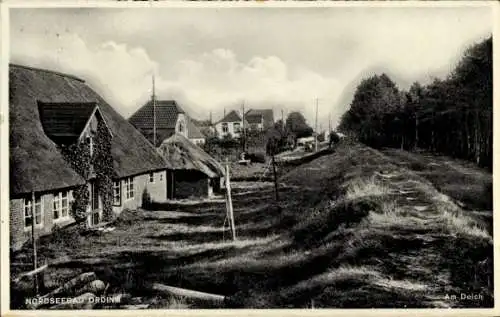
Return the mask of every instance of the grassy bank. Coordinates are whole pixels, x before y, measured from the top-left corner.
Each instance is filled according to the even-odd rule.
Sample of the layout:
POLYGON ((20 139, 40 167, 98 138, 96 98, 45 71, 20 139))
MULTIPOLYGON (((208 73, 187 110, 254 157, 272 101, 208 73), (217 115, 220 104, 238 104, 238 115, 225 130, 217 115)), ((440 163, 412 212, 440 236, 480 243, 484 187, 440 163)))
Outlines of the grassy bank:
POLYGON ((233 200, 238 241, 230 241, 224 202, 156 206, 156 211, 126 212, 115 225, 117 230, 103 235, 82 237, 70 232, 71 238, 43 241, 40 254, 52 263, 48 271, 47 280, 63 279, 86 270, 93 270, 104 280, 112 281, 113 292, 125 291, 140 296, 146 296, 147 283, 155 282, 228 296, 225 307, 267 308, 272 307, 400 307, 491 307, 493 303, 492 236, 485 228, 485 219, 463 208, 448 196, 437 190, 431 181, 407 167, 396 164, 393 158, 359 144, 343 144, 332 154, 326 155, 298 167, 280 178, 280 202, 275 202, 273 183, 265 182, 234 183, 233 200), (480 294, 483 300, 454 300, 446 295, 460 297, 461 293, 480 294))

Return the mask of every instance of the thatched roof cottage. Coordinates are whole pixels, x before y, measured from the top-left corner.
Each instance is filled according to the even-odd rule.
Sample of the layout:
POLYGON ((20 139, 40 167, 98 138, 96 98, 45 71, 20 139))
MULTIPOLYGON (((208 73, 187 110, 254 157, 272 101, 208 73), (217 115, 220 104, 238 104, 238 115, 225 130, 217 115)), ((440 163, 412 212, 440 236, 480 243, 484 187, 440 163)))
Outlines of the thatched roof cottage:
POLYGON ((209 197, 221 190, 222 182, 225 172, 223 166, 208 154, 181 134, 175 134, 167 139, 159 146, 158 150, 168 164, 168 172, 167 177, 169 190, 167 194, 168 198, 173 199, 196 197, 209 197))
POLYGON ((137 208, 141 203, 141 192, 147 187, 152 199, 160 201, 165 199, 167 190, 165 162, 147 140, 100 96, 81 79, 73 76, 47 70, 15 65, 9 66, 10 173, 10 222, 11 245, 15 248, 23 244, 31 235, 30 227, 34 224, 36 234, 48 234, 55 224, 63 226, 75 221, 71 209, 80 201, 85 201, 83 217, 89 227, 104 221, 103 209, 118 213, 125 208, 137 208), (82 200, 80 190, 88 192, 88 200, 82 200), (112 179, 104 186, 106 179, 112 179))

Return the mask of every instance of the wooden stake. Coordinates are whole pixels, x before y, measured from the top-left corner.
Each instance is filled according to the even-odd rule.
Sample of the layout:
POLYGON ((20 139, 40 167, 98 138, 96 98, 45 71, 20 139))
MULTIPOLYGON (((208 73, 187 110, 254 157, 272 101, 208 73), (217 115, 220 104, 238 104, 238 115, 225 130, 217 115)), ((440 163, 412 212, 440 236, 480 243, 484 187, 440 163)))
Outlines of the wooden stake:
POLYGON ((225 165, 226 169, 226 173, 225 177, 226 183, 226 192, 227 206, 227 210, 229 218, 229 221, 231 229, 233 241, 236 241, 236 233, 235 229, 234 218, 232 202, 231 196, 230 177, 229 163, 227 160, 225 165))
MULTIPOLYGON (((32 190, 31 199, 32 200, 31 205, 32 220, 31 229, 32 250, 33 262, 33 270, 37 272, 37 250, 36 246, 35 229, 36 216, 35 199, 35 192, 33 191, 32 190)), ((35 295, 38 295, 39 291, 38 274, 34 274, 33 278, 34 284, 35 295)))
POLYGON ((272 159, 273 175, 274 179, 275 191, 275 197, 277 203, 279 200, 278 186, 277 177, 276 169, 275 164, 275 158, 274 151, 273 149, 272 159))

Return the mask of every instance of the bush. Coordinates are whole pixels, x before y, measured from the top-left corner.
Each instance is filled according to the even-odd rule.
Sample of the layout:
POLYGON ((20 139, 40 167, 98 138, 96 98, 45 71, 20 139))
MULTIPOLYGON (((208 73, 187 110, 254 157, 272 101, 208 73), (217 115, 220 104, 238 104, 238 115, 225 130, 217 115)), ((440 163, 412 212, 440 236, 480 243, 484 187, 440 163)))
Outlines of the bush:
POLYGON ((152 203, 152 201, 151 196, 145 187, 142 196, 142 208, 144 209, 148 209, 151 207, 152 203))
POLYGON ((247 153, 246 156, 252 163, 265 163, 266 161, 266 157, 264 153, 247 153))

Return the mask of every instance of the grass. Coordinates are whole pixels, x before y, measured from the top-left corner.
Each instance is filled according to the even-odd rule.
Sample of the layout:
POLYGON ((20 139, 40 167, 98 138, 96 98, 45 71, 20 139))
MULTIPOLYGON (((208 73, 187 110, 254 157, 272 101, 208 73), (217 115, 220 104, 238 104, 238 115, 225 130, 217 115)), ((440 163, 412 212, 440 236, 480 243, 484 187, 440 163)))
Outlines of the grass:
MULTIPOLYGON (((338 146, 335 153, 320 157, 291 171, 279 179, 280 202, 274 201, 274 184, 267 182, 236 182, 233 191, 233 203, 238 241, 229 241, 229 232, 223 228, 225 217, 225 203, 216 201, 191 204, 170 204, 168 210, 125 212, 116 224, 116 230, 105 235, 81 237, 73 230, 65 239, 43 242, 40 255, 59 263, 49 268, 48 277, 63 279, 85 270, 94 270, 101 279, 110 282, 113 291, 125 290, 135 295, 153 299, 155 295, 145 292, 146 283, 155 282, 229 296, 225 307, 267 308, 350 307, 362 308, 457 307, 491 307, 493 303, 493 246, 491 234, 487 229, 487 220, 471 215, 446 194, 441 193, 425 175, 429 170, 413 171, 394 163, 392 157, 361 145, 338 146), (477 292, 484 295, 485 301, 456 301, 443 299, 445 293, 477 292)), ((178 304, 162 297, 154 307, 173 307, 208 308, 200 304, 182 300, 178 304)), ((455 168, 451 173, 460 174, 455 168)))
POLYGON ((391 190, 380 182, 376 180, 377 179, 373 176, 369 178, 357 178, 350 182, 348 185, 347 191, 345 195, 345 199, 351 200, 360 198, 365 197, 370 197, 385 196, 390 194, 391 190))

